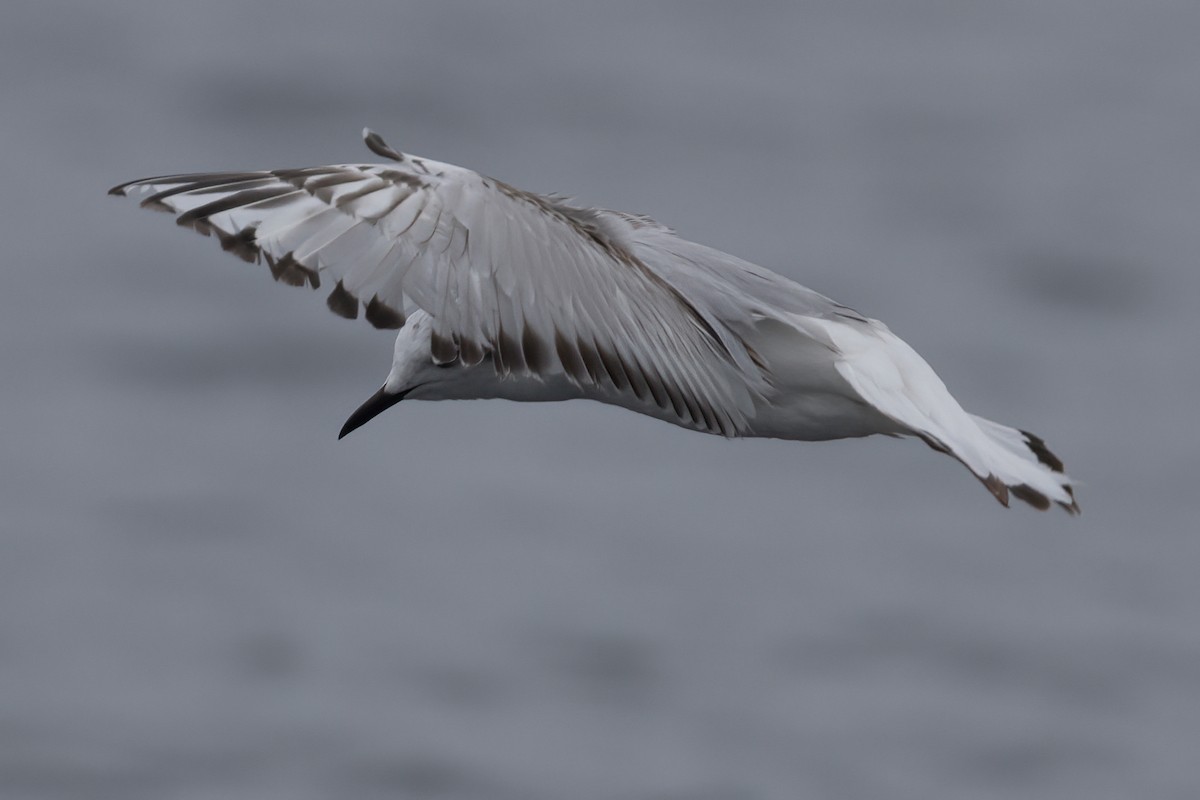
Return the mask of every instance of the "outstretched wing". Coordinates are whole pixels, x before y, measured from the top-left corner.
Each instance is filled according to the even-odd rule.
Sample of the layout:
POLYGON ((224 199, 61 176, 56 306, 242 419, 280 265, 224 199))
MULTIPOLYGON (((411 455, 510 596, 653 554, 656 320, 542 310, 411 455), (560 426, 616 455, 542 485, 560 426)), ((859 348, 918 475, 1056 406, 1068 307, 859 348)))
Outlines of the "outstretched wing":
POLYGON ((143 179, 113 188, 112 195, 143 195, 142 206, 176 213, 178 223, 219 239, 222 247, 249 262, 265 262, 276 279, 292 285, 331 286, 327 306, 346 318, 362 315, 377 328, 401 328, 407 300, 434 317, 433 361, 474 365, 490 356, 499 374, 565 375, 574 382, 631 394, 677 415, 684 424, 730 436, 744 429, 765 381, 741 339, 635 256, 629 240, 634 219, 610 212, 574 207, 556 199, 525 192, 463 168, 397 153, 368 131, 367 146, 395 164, 349 164, 285 170, 177 175, 143 179))

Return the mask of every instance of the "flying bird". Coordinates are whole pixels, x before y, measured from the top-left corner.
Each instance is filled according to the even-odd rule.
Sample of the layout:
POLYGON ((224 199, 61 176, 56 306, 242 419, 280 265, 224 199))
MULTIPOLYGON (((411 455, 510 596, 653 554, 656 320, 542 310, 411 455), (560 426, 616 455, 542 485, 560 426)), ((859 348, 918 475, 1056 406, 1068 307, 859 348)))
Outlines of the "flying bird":
POLYGON ((175 213, 178 224, 217 238, 223 249, 251 263, 264 263, 278 282, 327 290, 327 307, 345 318, 363 317, 376 328, 398 329, 391 370, 380 389, 348 417, 339 439, 402 400, 501 398, 520 401, 553 401, 582 398, 613 404, 689 429, 729 437, 768 437, 806 441, 882 435, 916 438, 961 462, 1006 507, 1011 495, 1041 510, 1056 504, 1073 514, 1080 510, 1062 463, 1036 435, 966 413, 925 360, 883 324, 764 268, 681 237, 646 216, 577 205, 559 196, 531 193, 467 169, 394 151, 376 133, 364 130, 365 144, 388 163, 360 163, 264 171, 185 174, 142 179, 114 187, 109 194, 139 196, 143 207, 175 213))

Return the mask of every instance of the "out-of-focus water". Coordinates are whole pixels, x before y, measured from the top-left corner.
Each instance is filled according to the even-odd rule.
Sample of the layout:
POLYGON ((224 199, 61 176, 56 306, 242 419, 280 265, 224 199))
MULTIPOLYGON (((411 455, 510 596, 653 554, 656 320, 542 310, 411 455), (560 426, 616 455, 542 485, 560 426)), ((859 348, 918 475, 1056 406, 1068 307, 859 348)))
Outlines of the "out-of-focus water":
POLYGON ((0 232, 3 244, 0 531, 0 796, 7 798, 454 798, 612 800, 755 800, 759 798, 1196 798, 1200 793, 1200 542, 1196 529, 1200 164, 1200 7, 1194 3, 1043 0, 997 4, 858 2, 631 5, 312 3, 17 2, 0 24, 0 232), (336 430, 387 373, 390 337, 328 315, 316 295, 282 288, 204 240, 103 192, 119 181, 161 172, 307 165, 369 158, 357 135, 368 124, 406 151, 473 167, 518 185, 655 216, 690 236, 780 271, 886 322, 927 356, 970 410, 1040 432, 1083 481, 1081 518, 1000 508, 958 465, 913 442, 725 442, 596 404, 404 403, 341 443, 336 430))

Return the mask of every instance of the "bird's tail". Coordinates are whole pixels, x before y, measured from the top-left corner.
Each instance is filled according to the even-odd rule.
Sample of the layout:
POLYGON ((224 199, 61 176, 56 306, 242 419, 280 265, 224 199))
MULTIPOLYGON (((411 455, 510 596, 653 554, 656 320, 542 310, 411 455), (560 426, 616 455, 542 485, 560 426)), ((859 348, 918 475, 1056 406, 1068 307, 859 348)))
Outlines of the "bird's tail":
MULTIPOLYGON (((1042 510, 1049 509, 1052 500, 1072 514, 1078 514, 1080 509, 1074 495, 1072 480, 1065 474, 1062 461, 1049 450, 1041 438, 1029 432, 1009 427, 975 415, 968 415, 985 436, 1018 460, 1014 465, 1005 460, 1000 484, 1014 496, 1042 510)), ((1000 502, 1008 504, 1002 488, 997 495, 997 490, 989 486, 1000 502)))
POLYGON ((889 331, 882 323, 872 321, 869 326, 835 324, 826 327, 840 354, 836 369, 862 399, 901 426, 900 432, 918 436, 930 446, 959 460, 986 486, 1001 504, 1008 506, 1010 495, 1044 511, 1056 503, 1073 515, 1079 513, 1071 479, 1064 473, 1062 461, 1036 436, 965 412, 932 369, 912 348, 889 331))

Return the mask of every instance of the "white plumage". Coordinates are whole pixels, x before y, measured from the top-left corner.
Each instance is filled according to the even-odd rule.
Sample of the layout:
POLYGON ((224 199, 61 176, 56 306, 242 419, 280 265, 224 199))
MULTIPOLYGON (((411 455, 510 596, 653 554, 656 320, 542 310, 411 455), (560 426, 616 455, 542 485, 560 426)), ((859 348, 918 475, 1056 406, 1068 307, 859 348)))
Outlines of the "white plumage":
POLYGON ((559 198, 529 193, 463 168, 399 153, 365 130, 367 146, 393 163, 342 165, 258 172, 177 175, 145 179, 117 186, 110 193, 143 195, 142 206, 176 213, 180 224, 218 237, 223 247, 250 262, 265 261, 276 280, 330 290, 327 303, 334 312, 353 319, 361 314, 378 328, 399 328, 392 369, 382 388, 347 420, 342 436, 401 399, 499 398, 539 401, 587 398, 621 406, 689 428, 716 434, 818 440, 872 435, 914 436, 960 460, 1005 506, 1011 494, 1041 509, 1055 503, 1077 514, 1072 485, 1059 460, 1033 435, 966 414, 923 358, 882 324, 761 267, 679 237, 646 217, 575 206, 559 198))

